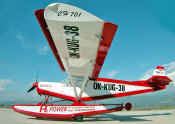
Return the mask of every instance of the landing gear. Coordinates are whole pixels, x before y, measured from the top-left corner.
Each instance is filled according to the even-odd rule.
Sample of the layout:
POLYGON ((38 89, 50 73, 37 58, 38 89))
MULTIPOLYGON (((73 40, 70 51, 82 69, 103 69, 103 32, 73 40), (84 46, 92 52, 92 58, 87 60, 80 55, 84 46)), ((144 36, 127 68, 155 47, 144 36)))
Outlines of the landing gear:
POLYGON ((76 116, 72 119, 78 122, 81 122, 83 120, 83 116, 76 116))

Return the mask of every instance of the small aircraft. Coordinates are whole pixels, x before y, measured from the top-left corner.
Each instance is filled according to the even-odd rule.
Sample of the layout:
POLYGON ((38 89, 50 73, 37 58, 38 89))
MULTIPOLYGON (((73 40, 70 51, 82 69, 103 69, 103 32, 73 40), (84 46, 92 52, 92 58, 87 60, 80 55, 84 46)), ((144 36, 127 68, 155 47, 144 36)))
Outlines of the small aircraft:
POLYGON ((51 49, 62 71, 66 71, 69 75, 69 78, 67 80, 60 82, 40 82, 36 81, 28 92, 32 91, 36 88, 38 95, 45 95, 45 99, 40 102, 36 105, 21 105, 23 104, 13 105, 12 107, 14 111, 27 115, 39 118, 72 120, 82 121, 84 116, 85 117, 113 112, 122 111, 124 107, 126 110, 130 110, 132 108, 132 104, 128 102, 126 105, 120 104, 100 104, 88 105, 84 103, 88 101, 122 97, 132 95, 140 94, 149 92, 153 92, 165 89, 166 87, 172 80, 165 76, 164 71, 164 67, 160 66, 157 66, 153 74, 153 76, 146 80, 134 81, 125 81, 112 79, 102 78, 98 77, 107 54, 113 39, 118 26, 110 22, 106 22, 82 9, 69 5, 61 3, 54 3, 47 6, 46 9, 40 9, 35 11, 34 13, 46 38, 51 49), (62 98, 66 100, 73 101, 73 104, 69 105, 55 105, 55 101, 52 101, 52 97, 62 98))

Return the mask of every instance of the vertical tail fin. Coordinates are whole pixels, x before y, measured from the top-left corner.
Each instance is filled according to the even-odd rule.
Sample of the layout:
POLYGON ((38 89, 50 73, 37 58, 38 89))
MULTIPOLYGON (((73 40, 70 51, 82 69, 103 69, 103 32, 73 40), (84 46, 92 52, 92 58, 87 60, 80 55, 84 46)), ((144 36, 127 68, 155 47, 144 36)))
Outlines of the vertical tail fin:
MULTIPOLYGON (((168 85, 171 81, 172 83, 172 80, 166 76, 165 75, 164 71, 164 67, 160 66, 157 66, 154 72, 152 77, 146 81, 148 82, 146 83, 149 83, 163 86, 168 85)), ((156 87, 157 88, 163 89, 164 88, 156 87)))
POLYGON ((157 66, 153 74, 153 76, 165 76, 164 69, 164 67, 162 66, 157 66))

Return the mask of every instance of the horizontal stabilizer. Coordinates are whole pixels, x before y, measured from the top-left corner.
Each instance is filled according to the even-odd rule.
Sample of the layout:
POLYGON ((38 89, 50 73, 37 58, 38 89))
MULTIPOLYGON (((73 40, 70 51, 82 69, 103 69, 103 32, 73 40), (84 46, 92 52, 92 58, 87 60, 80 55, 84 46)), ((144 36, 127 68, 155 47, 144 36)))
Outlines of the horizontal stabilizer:
POLYGON ((148 81, 148 83, 152 83, 163 86, 168 85, 171 81, 172 83, 172 80, 166 76, 152 76, 148 81))

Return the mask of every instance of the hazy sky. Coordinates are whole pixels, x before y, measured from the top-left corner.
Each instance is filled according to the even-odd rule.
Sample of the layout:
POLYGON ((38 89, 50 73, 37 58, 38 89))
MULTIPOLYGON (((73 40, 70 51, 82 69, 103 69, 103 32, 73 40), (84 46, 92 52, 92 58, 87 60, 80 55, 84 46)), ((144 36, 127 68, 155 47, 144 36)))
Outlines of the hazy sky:
POLYGON ((170 70, 167 70, 170 76, 174 76, 175 72, 175 48, 174 50, 175 42, 175 15, 174 17, 175 9, 173 0, 99 0, 24 0, 1 0, 0 3, 1 7, 0 8, 0 99, 9 99, 17 97, 17 95, 22 94, 27 96, 26 92, 31 86, 31 85, 35 80, 38 67, 39 67, 39 81, 60 81, 67 77, 66 73, 61 71, 49 47, 37 21, 34 15, 34 10, 45 8, 48 4, 56 2, 64 3, 79 7, 97 16, 105 21, 111 22, 119 25, 118 29, 108 54, 101 71, 100 76, 101 77, 111 78, 125 80, 138 80, 148 74, 148 70, 155 68, 158 65, 164 65, 170 70))

